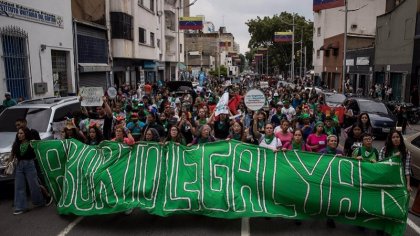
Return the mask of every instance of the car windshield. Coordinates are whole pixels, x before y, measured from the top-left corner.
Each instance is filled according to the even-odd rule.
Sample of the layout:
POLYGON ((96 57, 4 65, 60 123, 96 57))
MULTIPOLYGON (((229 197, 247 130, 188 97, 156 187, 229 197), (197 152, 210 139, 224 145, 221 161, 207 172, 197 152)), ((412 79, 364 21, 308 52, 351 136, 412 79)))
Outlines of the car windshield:
POLYGON ((371 101, 361 101, 359 102, 360 110, 361 112, 374 113, 388 114, 388 111, 385 105, 382 103, 371 101))
POLYGON ((34 129, 40 132, 46 132, 48 127, 49 122, 51 113, 51 109, 47 108, 17 108, 12 109, 6 109, 0 116, 0 132, 16 132, 15 121, 18 119, 24 118, 27 120, 29 128, 34 129))
POLYGON ((325 97, 325 101, 328 103, 340 104, 343 103, 346 98, 343 94, 326 94, 325 97))

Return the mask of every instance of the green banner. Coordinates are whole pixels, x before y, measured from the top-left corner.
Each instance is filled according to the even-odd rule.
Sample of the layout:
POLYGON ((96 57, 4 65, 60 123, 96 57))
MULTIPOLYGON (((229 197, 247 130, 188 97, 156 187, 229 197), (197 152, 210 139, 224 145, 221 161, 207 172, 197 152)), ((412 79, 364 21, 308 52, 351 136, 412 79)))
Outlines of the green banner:
POLYGON ((362 162, 341 157, 312 153, 288 151, 275 153, 270 150, 232 140, 188 147, 170 144, 164 146, 154 143, 141 143, 131 147, 115 142, 105 141, 97 146, 89 146, 74 140, 54 140, 52 141, 33 141, 33 145, 50 190, 57 202, 58 212, 62 214, 93 215, 114 213, 137 207, 152 214, 167 216, 174 214, 196 214, 222 218, 261 217, 280 217, 292 219, 323 218, 331 218, 341 222, 382 230, 393 235, 403 235, 405 231, 409 196, 405 186, 405 178, 400 160, 396 158, 377 163, 362 162))

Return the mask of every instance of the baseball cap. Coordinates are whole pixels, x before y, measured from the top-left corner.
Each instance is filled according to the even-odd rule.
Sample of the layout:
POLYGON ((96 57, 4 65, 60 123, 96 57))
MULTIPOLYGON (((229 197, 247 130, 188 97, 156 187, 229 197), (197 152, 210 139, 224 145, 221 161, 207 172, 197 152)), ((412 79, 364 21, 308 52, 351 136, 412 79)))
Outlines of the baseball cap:
POLYGON ((11 93, 9 92, 5 92, 5 96, 11 96, 11 93))
POLYGON ((283 102, 280 101, 276 104, 279 106, 283 106, 283 102))

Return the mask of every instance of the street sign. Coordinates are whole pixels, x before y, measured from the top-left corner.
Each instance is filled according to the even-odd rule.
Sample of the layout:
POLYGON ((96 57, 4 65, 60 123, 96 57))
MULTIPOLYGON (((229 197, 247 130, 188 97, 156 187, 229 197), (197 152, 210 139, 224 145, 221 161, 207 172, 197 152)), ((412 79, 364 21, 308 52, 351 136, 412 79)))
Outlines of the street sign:
POLYGON ((263 92, 257 89, 252 89, 254 90, 249 90, 246 94, 244 100, 246 106, 250 109, 254 111, 257 111, 262 108, 265 104, 266 100, 265 96, 263 92))

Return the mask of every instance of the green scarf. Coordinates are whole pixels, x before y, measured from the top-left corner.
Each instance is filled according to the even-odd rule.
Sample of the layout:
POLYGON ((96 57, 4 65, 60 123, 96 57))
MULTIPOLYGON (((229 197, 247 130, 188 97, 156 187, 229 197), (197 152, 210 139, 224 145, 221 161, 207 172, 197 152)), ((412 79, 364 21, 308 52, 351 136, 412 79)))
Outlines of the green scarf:
POLYGON ((271 135, 271 137, 269 137, 266 135, 264 135, 264 139, 266 144, 268 145, 269 143, 270 145, 273 140, 274 138, 274 135, 271 135))
POLYGON ((20 146, 20 155, 23 156, 24 156, 27 151, 29 146, 29 142, 25 141, 21 143, 20 146))
POLYGON ((361 148, 361 156, 362 156, 364 160, 370 161, 377 160, 377 158, 375 152, 373 148, 369 151, 363 146, 361 148))
POLYGON ((240 133, 236 134, 234 132, 233 137, 233 139, 236 140, 241 141, 241 134, 240 133))
POLYGON ((336 151, 338 150, 334 149, 333 149, 328 146, 326 148, 326 154, 336 154, 336 151))
POLYGON ((302 143, 297 143, 293 141, 292 144, 293 150, 301 150, 302 147, 302 143))

